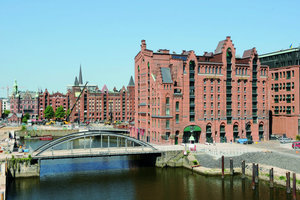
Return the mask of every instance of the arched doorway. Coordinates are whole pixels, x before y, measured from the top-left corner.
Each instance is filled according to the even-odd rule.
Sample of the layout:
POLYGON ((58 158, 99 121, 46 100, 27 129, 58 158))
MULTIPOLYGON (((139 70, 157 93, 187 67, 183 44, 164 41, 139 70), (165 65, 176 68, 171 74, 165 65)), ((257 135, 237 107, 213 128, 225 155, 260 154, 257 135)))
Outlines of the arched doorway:
POLYGON ((225 125, 223 124, 221 124, 220 127, 220 143, 226 143, 227 141, 225 129, 225 125))
POLYGON ((179 132, 178 129, 175 133, 175 137, 174 144, 177 145, 178 143, 179 132))
POLYGON ((236 141, 239 137, 238 124, 234 124, 233 129, 233 139, 235 143, 236 141))
POLYGON ((259 126, 259 141, 261 141, 264 137, 263 138, 264 132, 263 127, 263 123, 260 123, 259 126))
POLYGON ((209 123, 206 127, 206 142, 211 143, 213 143, 213 141, 211 129, 211 125, 209 123))
POLYGON ((246 125, 246 137, 248 140, 252 140, 251 131, 251 125, 252 124, 248 123, 246 125))
POLYGON ((201 128, 199 126, 193 125, 189 125, 191 126, 187 126, 184 130, 183 139, 183 143, 189 143, 189 139, 192 134, 194 138, 195 139, 195 143, 198 143, 199 142, 199 138, 201 133, 201 128))

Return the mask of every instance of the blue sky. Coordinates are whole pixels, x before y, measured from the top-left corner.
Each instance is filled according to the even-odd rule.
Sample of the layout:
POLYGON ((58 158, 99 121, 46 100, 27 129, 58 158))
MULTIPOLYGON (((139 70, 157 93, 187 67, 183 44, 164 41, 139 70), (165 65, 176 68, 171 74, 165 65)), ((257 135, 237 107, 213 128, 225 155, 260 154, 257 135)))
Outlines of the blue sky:
POLYGON ((88 80, 91 84, 97 84, 101 88, 105 83, 111 90, 115 85, 118 89, 128 84, 131 75, 134 75, 134 58, 140 49, 140 40, 146 39, 148 49, 156 50, 164 48, 177 52, 184 50, 193 50, 198 54, 202 55, 204 51, 214 51, 219 41, 225 39, 227 35, 231 36, 237 50, 237 54, 241 55, 245 49, 256 47, 259 54, 288 48, 292 42, 294 47, 299 46, 300 42, 299 10, 300 0, 279 1, 275 0, 260 1, 256 0, 222 1, 155 1, 131 0, 127 1, 57 0, 46 1, 36 0, 0 0, 0 96, 6 97, 6 86, 12 87, 13 81, 17 80, 21 90, 34 90, 47 88, 50 92, 55 91, 66 92, 66 86, 72 84, 79 71, 79 65, 82 65, 84 81, 88 80))

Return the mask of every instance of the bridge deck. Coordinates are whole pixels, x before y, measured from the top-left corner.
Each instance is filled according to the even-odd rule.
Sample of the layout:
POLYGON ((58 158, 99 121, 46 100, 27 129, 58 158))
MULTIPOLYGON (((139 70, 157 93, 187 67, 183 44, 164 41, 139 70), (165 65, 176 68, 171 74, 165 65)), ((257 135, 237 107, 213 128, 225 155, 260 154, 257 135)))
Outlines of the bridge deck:
POLYGON ((111 147, 109 148, 93 148, 81 149, 55 150, 51 151, 51 150, 43 152, 43 153, 37 156, 33 155, 32 158, 35 159, 39 159, 43 160, 48 159, 56 159, 73 158, 94 157, 116 156, 131 155, 152 154, 162 153, 163 152, 167 150, 153 150, 152 148, 148 147, 111 147))

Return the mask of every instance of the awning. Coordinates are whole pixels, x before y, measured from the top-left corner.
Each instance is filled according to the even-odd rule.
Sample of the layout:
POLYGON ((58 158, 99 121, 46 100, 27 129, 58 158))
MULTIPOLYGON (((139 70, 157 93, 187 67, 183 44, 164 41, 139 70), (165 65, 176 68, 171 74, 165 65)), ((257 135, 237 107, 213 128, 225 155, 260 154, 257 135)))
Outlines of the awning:
POLYGON ((201 128, 198 126, 187 126, 184 130, 184 132, 191 132, 191 127, 193 127, 193 131, 201 131, 201 128))

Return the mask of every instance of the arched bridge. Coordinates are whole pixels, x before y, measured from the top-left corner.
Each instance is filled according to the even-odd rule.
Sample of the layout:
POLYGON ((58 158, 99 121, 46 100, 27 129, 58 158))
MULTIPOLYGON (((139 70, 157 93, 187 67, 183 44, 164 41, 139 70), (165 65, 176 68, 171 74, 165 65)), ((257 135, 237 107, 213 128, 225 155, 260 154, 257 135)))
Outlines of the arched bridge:
POLYGON ((88 157, 99 157, 108 156, 129 155, 161 153, 158 149, 147 143, 136 139, 126 135, 124 131, 116 130, 90 130, 88 131, 72 133, 51 141, 39 147, 32 152, 32 158, 40 160, 43 159, 54 159, 88 157))

